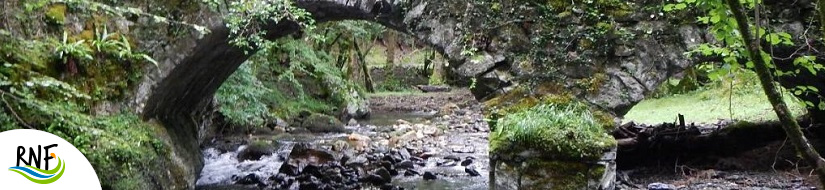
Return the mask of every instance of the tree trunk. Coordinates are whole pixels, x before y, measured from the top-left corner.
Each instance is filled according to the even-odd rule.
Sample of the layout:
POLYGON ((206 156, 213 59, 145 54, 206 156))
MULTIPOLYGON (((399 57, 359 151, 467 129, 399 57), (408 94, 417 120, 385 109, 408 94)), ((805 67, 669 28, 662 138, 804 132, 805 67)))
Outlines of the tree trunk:
POLYGON ((375 92, 375 90, 366 61, 366 55, 372 48, 375 42, 374 41, 370 41, 371 45, 366 49, 362 52, 362 51, 359 44, 358 45, 357 39, 353 38, 353 42, 355 50, 357 57, 357 61, 361 68, 364 78, 365 86, 368 92, 373 93, 375 92))
MULTIPOLYGON (((815 167, 820 181, 820 185, 825 185, 825 161, 812 146, 801 130, 799 125, 785 104, 779 92, 766 62, 761 57, 761 51, 758 43, 758 39, 753 38, 750 32, 748 21, 739 0, 726 0, 739 26, 739 30, 749 52, 750 60, 754 62, 755 70, 759 78, 761 84, 779 119, 782 124, 783 129, 786 133, 789 139, 795 147, 797 151, 810 165, 815 167)), ((818 0, 821 4, 823 0, 818 0)))
POLYGON ((821 31, 819 31, 823 33, 823 40, 825 40, 825 0, 818 0, 818 6, 817 4, 820 19, 821 31))
POLYGON ((386 49, 386 65, 385 69, 388 71, 392 71, 392 70, 395 65, 395 60, 398 44, 397 35, 395 32, 391 31, 386 31, 385 34, 386 34, 384 40, 384 45, 386 49))
MULTIPOLYGON (((431 75, 429 79, 429 84, 432 85, 439 85, 444 84, 445 80, 445 70, 444 65, 443 63, 438 61, 434 61, 433 66, 433 70, 431 75)), ((431 56, 430 56, 429 60, 433 60, 435 57, 435 51, 433 51, 431 56)))
POLYGON ((357 77, 360 75, 359 70, 359 68, 357 54, 354 50, 350 50, 348 51, 347 66, 346 71, 347 79, 351 80, 352 81, 357 81, 358 79, 357 77))

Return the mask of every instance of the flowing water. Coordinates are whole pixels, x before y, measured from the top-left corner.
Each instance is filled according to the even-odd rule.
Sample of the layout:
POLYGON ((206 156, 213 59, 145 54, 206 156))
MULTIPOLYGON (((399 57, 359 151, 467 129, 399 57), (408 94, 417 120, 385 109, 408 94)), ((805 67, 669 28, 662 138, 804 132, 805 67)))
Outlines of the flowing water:
POLYGON ((283 155, 288 155, 292 147, 292 143, 283 143, 275 154, 264 156, 257 160, 238 161, 237 157, 238 153, 247 147, 246 145, 240 146, 237 150, 224 153, 220 153, 216 148, 208 148, 203 151, 204 157, 204 166, 200 177, 195 185, 228 184, 234 181, 233 176, 241 177, 250 174, 255 174, 259 176, 272 176, 277 174, 279 169, 284 161, 283 155))
MULTIPOLYGON (((422 173, 431 172, 438 174, 438 179, 425 181, 421 176, 406 176, 402 174, 394 177, 392 184, 408 189, 487 189, 488 162, 487 151, 486 132, 467 133, 451 132, 434 139, 446 144, 446 147, 439 147, 441 153, 428 159, 425 166, 420 166, 414 169, 422 173), (460 165, 445 167, 436 164, 444 161, 440 156, 452 155, 463 159, 469 157, 474 158, 474 167, 482 176, 471 177, 465 171, 465 167, 460 165), (461 152, 451 151, 451 147, 457 144, 471 146, 472 152, 461 152)), ((211 185, 229 185, 238 179, 250 174, 255 174, 263 178, 276 175, 295 143, 326 144, 338 140, 346 139, 348 134, 338 133, 340 134, 290 135, 279 137, 277 141, 278 149, 274 154, 264 156, 257 160, 241 161, 237 159, 237 154, 248 147, 243 145, 234 150, 221 153, 218 149, 209 146, 203 150, 204 166, 196 185, 200 186, 211 185)), ((433 113, 419 112, 409 113, 374 113, 369 120, 360 121, 360 127, 347 127, 353 132, 376 138, 375 128, 390 127, 400 119, 416 123, 422 123, 433 117, 433 113)), ((249 138, 267 139, 273 137, 257 136, 249 138)))

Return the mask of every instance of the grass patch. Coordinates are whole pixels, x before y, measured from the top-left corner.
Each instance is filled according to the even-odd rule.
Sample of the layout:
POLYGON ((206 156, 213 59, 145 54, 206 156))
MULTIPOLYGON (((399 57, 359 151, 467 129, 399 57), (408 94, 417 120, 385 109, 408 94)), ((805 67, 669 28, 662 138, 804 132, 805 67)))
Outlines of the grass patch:
POLYGON ((536 150, 541 151, 543 155, 557 159, 568 159, 572 160, 587 159, 598 159, 606 149, 615 146, 616 142, 607 132, 607 131, 586 105, 575 101, 567 103, 543 103, 505 116, 497 121, 496 128, 490 135, 490 146, 491 152, 502 154, 517 154, 523 150, 536 150))
MULTIPOLYGON (((740 86, 735 86, 731 99, 729 99, 730 89, 720 86, 707 89, 703 89, 683 94, 678 94, 660 98, 644 100, 630 110, 625 116, 624 121, 633 121, 640 123, 656 124, 666 122, 673 122, 678 114, 684 115, 686 122, 705 123, 714 123, 721 119, 732 119, 751 122, 770 121, 777 120, 775 113, 760 86, 756 85, 740 86), (732 105, 730 109, 728 105, 732 105)), ((806 113, 805 108, 799 104, 795 97, 788 92, 784 93, 784 99, 791 111, 796 117, 806 113)))
MULTIPOLYGON (((401 51, 401 49, 397 49, 396 56, 400 57, 397 61, 396 66, 411 67, 419 67, 423 66, 424 62, 433 50, 429 48, 417 49, 408 47, 407 51, 401 51)), ((365 58, 369 68, 383 68, 387 66, 387 62, 386 55, 387 57, 386 47, 379 44, 376 44, 367 54, 365 58)), ((437 56, 433 62, 445 62, 441 56, 437 56)))

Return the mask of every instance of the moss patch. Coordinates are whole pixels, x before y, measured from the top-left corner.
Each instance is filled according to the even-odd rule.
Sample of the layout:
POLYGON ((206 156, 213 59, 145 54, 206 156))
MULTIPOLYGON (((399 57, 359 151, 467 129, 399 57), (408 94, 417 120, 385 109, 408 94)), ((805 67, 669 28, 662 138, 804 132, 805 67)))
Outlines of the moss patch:
POLYGON ((542 152, 544 156, 556 159, 598 159, 606 149, 615 146, 616 142, 607 132, 603 122, 585 104, 575 101, 570 101, 566 103, 560 103, 560 97, 543 101, 539 104, 504 116, 496 121, 496 127, 490 135, 490 150, 496 154, 515 154, 527 150, 536 150, 542 152))
POLYGON ((605 171, 604 166, 579 162, 561 161, 533 160, 528 160, 524 162, 514 163, 503 163, 496 168, 497 175, 511 175, 516 174, 520 176, 520 184, 522 189, 537 189, 560 190, 583 189, 594 189, 598 187, 590 187, 587 185, 594 185, 589 182, 600 180, 605 171))
MULTIPOLYGON (((91 116, 80 106, 67 102, 52 102, 36 100, 23 100, 19 101, 12 101, 11 107, 18 108, 17 112, 26 123, 34 128, 46 131, 65 139, 80 150, 90 162, 96 171, 104 189, 155 189, 157 184, 178 185, 186 185, 181 181, 175 181, 184 178, 176 177, 182 173, 178 166, 171 162, 171 147, 168 142, 157 138, 166 135, 157 133, 163 126, 144 122, 136 115, 132 113, 125 113, 109 116, 91 116)), ((16 128, 15 125, 5 126, 0 130, 10 130, 16 128)), ((0 122, 8 122, 6 118, 3 113, 0 117, 0 122)))
POLYGON ((52 24, 62 25, 65 23, 67 7, 66 4, 62 3, 54 3, 56 4, 49 5, 46 9, 45 15, 47 20, 46 21, 52 24))

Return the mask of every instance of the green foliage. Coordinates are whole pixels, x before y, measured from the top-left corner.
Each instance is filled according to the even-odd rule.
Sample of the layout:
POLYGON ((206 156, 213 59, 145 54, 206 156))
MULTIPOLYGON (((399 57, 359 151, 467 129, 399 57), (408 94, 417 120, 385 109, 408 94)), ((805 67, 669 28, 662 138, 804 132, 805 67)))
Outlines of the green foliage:
POLYGON ((216 95, 221 106, 221 112, 228 117, 231 122, 238 125, 260 126, 268 121, 272 121, 276 117, 286 118, 295 116, 302 111, 332 113, 335 108, 343 107, 349 103, 356 103, 364 101, 361 88, 348 80, 331 55, 327 52, 317 50, 316 46, 324 46, 324 42, 314 38, 294 39, 286 38, 267 43, 222 85, 216 95), (319 85, 321 89, 317 89, 307 92, 305 89, 319 85))
POLYGON ((148 55, 143 53, 140 53, 132 49, 132 43, 130 43, 127 36, 123 35, 115 35, 115 33, 111 33, 108 31, 108 27, 104 26, 103 29, 95 28, 95 37, 91 44, 95 49, 96 52, 102 53, 113 56, 122 61, 141 62, 146 62, 151 63, 157 67, 158 67, 158 63, 152 58, 148 55))
POLYGON ((67 64, 73 60, 79 60, 92 61, 93 59, 92 55, 92 51, 89 47, 85 45, 85 40, 81 40, 70 42, 68 38, 68 32, 64 32, 61 42, 55 46, 55 53, 58 58, 63 62, 61 63, 67 64))
MULTIPOLYGON (((153 185, 167 176, 177 174, 159 173, 155 171, 169 171, 162 166, 177 167, 168 163, 170 147, 158 137, 157 133, 163 131, 162 126, 144 122, 136 114, 128 112, 102 113, 92 113, 91 107, 102 101, 111 100, 125 94, 139 77, 144 63, 156 64, 152 58, 134 47, 127 34, 108 31, 105 26, 111 17, 142 16, 162 17, 145 13, 136 8, 122 6, 124 2, 116 0, 106 0, 106 4, 89 0, 29 0, 9 3, 22 5, 22 11, 8 10, 5 15, 10 26, 22 27, 0 29, 0 131, 22 128, 28 128, 46 131, 62 137, 77 147, 89 160, 98 173, 104 189, 148 189, 144 185, 153 185), (65 23, 69 15, 98 28, 92 33, 89 27, 79 35, 52 25, 65 23), (69 76, 61 72, 69 63, 79 67, 78 71, 69 76), (50 28, 42 28, 43 22, 50 28)), ((174 21, 167 21, 171 23, 182 23, 174 21)))
POLYGON ((412 90, 410 86, 405 84, 399 79, 394 75, 390 74, 385 76, 384 81, 377 85, 377 91, 382 92, 395 92, 410 91, 412 90))
POLYGON ((523 150, 536 150, 541 151, 542 155, 546 155, 560 159, 598 159, 605 150, 616 145, 616 141, 608 134, 606 130, 586 105, 577 102, 559 103, 546 102, 517 112, 508 114, 496 121, 496 127, 491 134, 490 151, 500 153, 518 153, 523 150))
MULTIPOLYGON (((710 31, 719 43, 715 44, 706 43, 698 46, 687 54, 690 55, 698 54, 704 56, 717 56, 722 57, 723 63, 714 70, 708 72, 709 79, 717 80, 721 79, 725 76, 729 76, 743 68, 739 60, 748 60, 748 57, 744 42, 741 36, 737 30, 738 26, 724 0, 676 0, 675 3, 667 4, 662 8, 666 12, 672 12, 686 10, 689 6, 703 14, 697 17, 697 22, 708 25, 710 31)), ((794 76, 800 73, 803 69, 815 75, 820 71, 825 70, 825 66, 815 63, 815 57, 811 56, 804 56, 796 58, 793 63, 796 68, 788 71, 784 71, 777 68, 772 62, 773 58, 771 54, 763 51, 760 54, 763 60, 767 63, 769 68, 773 68, 774 76, 794 76)), ((794 45, 791 34, 780 31, 772 31, 764 27, 754 27, 753 31, 760 40, 763 40, 772 46, 789 46, 794 45)), ((819 96, 817 88, 809 88, 812 86, 802 86, 791 89, 796 95, 805 94, 816 94, 820 98, 819 104, 814 104, 814 102, 803 100, 801 104, 806 105, 810 108, 820 108, 825 109, 825 97, 819 96)), ((741 1, 748 9, 752 9, 757 5, 763 2, 760 0, 743 0, 741 1)), ((749 61, 744 63, 744 68, 753 68, 753 62, 749 61)), ((750 24, 753 26, 760 26, 755 24, 750 24)))
MULTIPOLYGON (((68 101, 47 101, 34 97, 33 90, 15 90, 11 92, 1 91, 3 99, 2 104, 5 111, 0 114, 1 130, 9 130, 23 126, 30 127, 52 133, 65 139, 79 149, 91 162, 102 181, 113 181, 117 184, 104 184, 113 187, 133 189, 140 189, 140 187, 124 187, 118 185, 125 182, 138 182, 138 178, 143 178, 142 171, 155 164, 159 156, 166 156, 168 152, 166 145, 155 137, 153 130, 161 126, 146 124, 135 114, 126 113, 110 116, 97 117, 87 114, 88 110, 84 107, 68 101), (5 113, 15 113, 22 120, 12 120, 10 116, 5 113)), ((147 179, 141 179, 143 184, 151 184, 147 179)))
MULTIPOLYGON (((272 1, 264 0, 252 0, 248 1, 233 1, 228 4, 228 13, 224 18, 230 30, 231 42, 240 47, 251 49, 255 49, 271 42, 270 39, 265 38, 266 30, 266 26, 273 26, 278 23, 284 21, 295 21, 303 30, 311 31, 314 27, 314 20, 308 12, 294 5, 294 1, 284 0, 276 0, 272 1)), ((217 3, 210 3, 212 6, 217 5, 217 3)))
POLYGON ((250 64, 242 64, 240 68, 220 87, 216 94, 216 99, 221 105, 219 110, 230 122, 245 125, 262 126, 270 115, 269 108, 261 101, 265 97, 275 92, 259 81, 253 72, 250 64))

